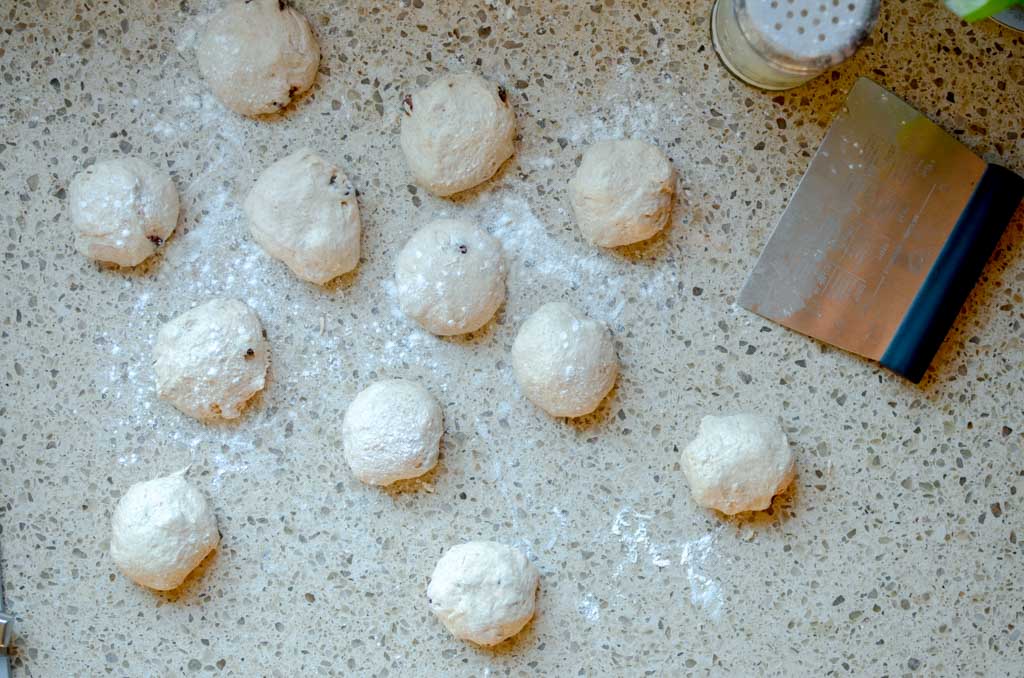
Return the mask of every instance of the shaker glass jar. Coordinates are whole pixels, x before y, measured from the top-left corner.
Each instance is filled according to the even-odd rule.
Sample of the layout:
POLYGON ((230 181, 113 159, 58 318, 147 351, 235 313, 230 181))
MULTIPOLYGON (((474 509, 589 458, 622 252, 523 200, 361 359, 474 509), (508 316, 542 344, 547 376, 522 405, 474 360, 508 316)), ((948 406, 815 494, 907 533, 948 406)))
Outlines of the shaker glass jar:
POLYGON ((757 87, 769 90, 789 89, 808 81, 851 56, 868 36, 878 18, 879 0, 716 0, 712 10, 711 27, 714 46, 725 67, 738 78, 757 87))

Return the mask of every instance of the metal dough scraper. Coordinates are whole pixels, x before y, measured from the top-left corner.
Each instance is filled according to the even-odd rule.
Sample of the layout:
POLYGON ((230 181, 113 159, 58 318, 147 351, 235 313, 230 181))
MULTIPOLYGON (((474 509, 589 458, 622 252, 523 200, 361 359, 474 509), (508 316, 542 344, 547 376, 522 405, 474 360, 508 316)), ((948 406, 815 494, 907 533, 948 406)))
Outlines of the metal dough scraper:
POLYGON ((740 305, 779 324, 871 359, 915 382, 920 381, 1024 194, 1024 179, 1007 169, 986 163, 909 105, 866 78, 857 81, 810 164, 741 293, 740 305))

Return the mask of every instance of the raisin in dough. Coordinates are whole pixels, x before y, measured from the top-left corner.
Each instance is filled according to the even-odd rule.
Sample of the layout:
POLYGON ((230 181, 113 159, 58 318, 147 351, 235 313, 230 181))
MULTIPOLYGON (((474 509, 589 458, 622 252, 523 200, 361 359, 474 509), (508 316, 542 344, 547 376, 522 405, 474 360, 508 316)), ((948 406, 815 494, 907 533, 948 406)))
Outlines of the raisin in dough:
POLYGON ((269 361, 269 347, 259 318, 251 308, 241 301, 230 299, 216 299, 198 306, 166 323, 159 331, 154 350, 154 365, 157 393, 185 414, 201 420, 222 417, 228 419, 237 418, 246 402, 264 387, 269 361))
POLYGON ((785 489, 795 475, 795 456, 789 445, 787 437, 777 419, 753 414, 738 414, 729 416, 707 416, 702 419, 698 436, 685 448, 681 456, 681 465, 694 499, 700 506, 717 510, 728 515, 749 511, 760 511, 768 508, 774 496, 785 489))
POLYGON ((597 407, 613 386, 618 372, 618 362, 609 331, 603 323, 588 318, 566 303, 552 302, 541 307, 522 324, 512 347, 512 363, 516 378, 524 394, 534 403, 555 417, 576 417, 590 413, 597 407))
POLYGON ((506 269, 499 241, 477 226, 461 220, 440 219, 429 223, 414 234, 399 254, 396 266, 396 291, 401 310, 431 333, 442 336, 455 335, 475 331, 488 322, 505 299, 505 285, 506 269))
POLYGON ((355 191, 343 171, 306 147, 272 164, 260 175, 244 203, 252 235, 267 253, 285 263, 299 278, 318 284, 325 284, 335 277, 354 269, 359 262, 361 222, 355 191))
POLYGON ((522 552, 506 545, 490 541, 474 541, 451 547, 437 563, 427 590, 428 601, 432 612, 455 637, 485 646, 495 645, 517 634, 530 620, 535 612, 539 573, 522 552))
POLYGON ((70 213, 76 249, 86 257, 123 266, 135 266, 150 256, 175 230, 179 212, 179 196, 171 178, 167 173, 140 159, 123 158, 98 162, 78 174, 71 183, 69 190, 70 213))
POLYGON ((436 195, 448 196, 473 187, 489 179, 514 152, 515 117, 504 89, 473 74, 459 74, 441 77, 421 91, 407 97, 404 101, 400 141, 409 167, 417 183, 436 195))
POLYGON ((354 475, 364 483, 384 486, 399 480, 417 477, 430 471, 436 464, 439 453, 439 443, 443 430, 443 414, 440 406, 425 388, 414 382, 401 379, 391 379, 375 382, 359 393, 345 412, 342 424, 343 454, 354 475))
POLYGON ((306 18, 284 0, 232 0, 210 19, 197 49, 199 69, 212 90, 225 106, 243 115, 256 115, 276 112, 284 108, 296 97, 313 85, 320 59, 320 49, 306 18))
POLYGON ((570 198, 580 230, 590 242, 603 247, 614 247, 631 244, 650 238, 664 228, 670 216, 674 184, 674 170, 669 160, 661 150, 651 144, 638 140, 624 139, 598 142, 586 150, 574 179, 570 183, 570 198))
POLYGON ((192 570, 218 545, 220 537, 213 511, 203 494, 184 478, 185 470, 171 475, 133 484, 120 499, 113 513, 111 529, 110 554, 118 568, 136 583, 157 590, 170 590, 178 587, 192 570))

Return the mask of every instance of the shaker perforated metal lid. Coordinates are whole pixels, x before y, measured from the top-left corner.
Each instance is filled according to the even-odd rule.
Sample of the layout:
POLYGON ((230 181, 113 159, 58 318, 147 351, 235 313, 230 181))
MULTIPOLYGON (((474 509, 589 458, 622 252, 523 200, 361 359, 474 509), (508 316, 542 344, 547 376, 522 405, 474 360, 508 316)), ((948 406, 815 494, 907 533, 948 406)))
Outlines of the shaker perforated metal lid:
POLYGON ((878 17, 879 0, 717 0, 712 12, 712 31, 715 48, 726 67, 739 78, 763 89, 785 89, 802 84, 851 56, 869 35, 878 17))

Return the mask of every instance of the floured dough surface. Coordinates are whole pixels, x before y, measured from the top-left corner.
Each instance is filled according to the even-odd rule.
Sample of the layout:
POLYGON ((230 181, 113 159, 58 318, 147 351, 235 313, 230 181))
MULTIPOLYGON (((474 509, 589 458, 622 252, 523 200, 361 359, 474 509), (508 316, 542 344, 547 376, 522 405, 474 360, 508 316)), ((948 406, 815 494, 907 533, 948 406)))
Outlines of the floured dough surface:
POLYGON ((285 263, 299 278, 321 285, 355 268, 359 261, 361 224, 355 190, 342 170, 306 147, 274 163, 261 174, 247 197, 244 205, 253 237, 267 253, 285 263))
POLYGON ((436 465, 439 454, 439 443, 443 430, 443 413, 435 398, 422 385, 403 379, 388 379, 375 382, 359 393, 346 410, 342 424, 342 440, 345 459, 356 478, 365 483, 375 485, 387 485, 400 480, 418 477, 428 472, 436 465))
POLYGON ((213 92, 229 108, 246 116, 273 113, 285 108, 292 100, 313 85, 320 59, 319 46, 305 17, 284 0, 232 0, 210 19, 200 40, 197 51, 199 69, 213 92))
POLYGON ((164 324, 158 334, 154 350, 154 366, 158 395, 186 414, 198 419, 237 418, 246 402, 264 387, 269 361, 269 347, 259 317, 245 302, 232 299, 214 299, 194 308, 164 324))
POLYGON ((500 242, 481 228, 463 220, 439 219, 429 223, 414 234, 399 254, 396 265, 396 287, 400 309, 431 333, 442 336, 462 334, 477 330, 488 322, 504 301, 506 269, 500 242))
POLYGON ((603 247, 617 247, 648 239, 664 228, 670 218, 675 179, 673 167, 665 154, 652 144, 632 139, 600 141, 587 148, 575 176, 570 183, 570 198, 580 230, 590 242, 603 247))
POLYGON ((535 613, 536 595, 540 574, 520 550, 494 541, 474 541, 452 547, 439 560, 433 572, 427 593, 430 609, 455 637, 485 646, 495 645, 515 635, 528 623, 535 613))
POLYGON ((438 196, 448 196, 473 187, 489 179, 514 152, 515 118, 506 92, 502 87, 473 74, 444 75, 424 89, 406 97, 404 102, 400 141, 409 167, 417 183, 438 196))
POLYGON ((517 381, 524 394, 533 402, 554 417, 577 417, 593 412, 612 388, 618 373, 618 362, 609 331, 603 323, 590 319, 565 302, 551 302, 542 306, 522 324, 512 347, 512 363, 517 381))
POLYGON ((122 158, 95 163, 78 174, 69 187, 70 214, 76 249, 86 257, 123 266, 136 266, 150 256, 168 239, 175 228, 179 212, 179 197, 170 175, 146 161, 136 158, 122 158))
POLYGON ((788 486, 795 474, 795 456, 789 445, 787 437, 777 419, 754 414, 738 414, 726 416, 707 416, 702 419, 698 436, 685 447, 680 462, 696 504, 730 515, 746 511, 759 511, 769 508, 773 497, 788 486))
POLYGON ((170 590, 178 587, 192 570, 218 545, 220 538, 214 513, 206 498, 196 486, 186 480, 183 471, 168 476, 137 483, 131 486, 118 502, 112 517, 110 547, 111 557, 122 572, 136 583, 157 590, 170 590))

